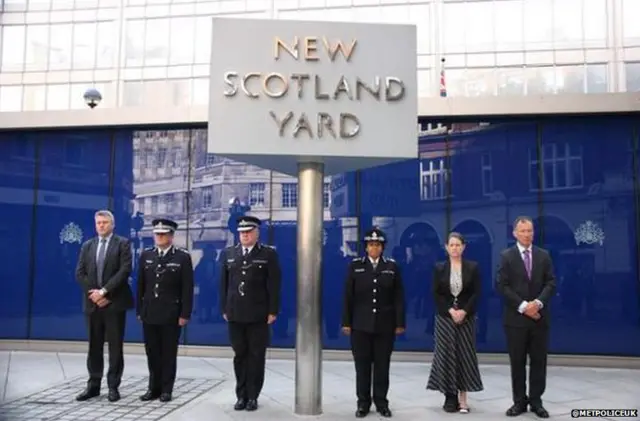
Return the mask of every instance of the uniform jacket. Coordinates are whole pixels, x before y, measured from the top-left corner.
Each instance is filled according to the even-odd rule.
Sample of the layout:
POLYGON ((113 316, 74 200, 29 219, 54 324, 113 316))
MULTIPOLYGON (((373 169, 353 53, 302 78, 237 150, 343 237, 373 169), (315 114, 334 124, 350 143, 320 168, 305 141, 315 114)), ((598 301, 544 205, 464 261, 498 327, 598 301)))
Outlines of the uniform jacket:
POLYGON ((187 250, 172 246, 161 259, 158 249, 154 247, 144 250, 140 257, 137 287, 137 303, 136 312, 143 322, 156 325, 178 324, 178 318, 190 319, 193 307, 194 281, 194 274, 191 256, 187 250))
MULTIPOLYGON (((110 240, 106 251, 102 278, 104 282, 102 286, 106 291, 105 297, 112 302, 104 309, 107 311, 125 311, 134 307, 133 295, 128 281, 132 270, 132 253, 129 241, 123 237, 113 234, 110 240)), ((99 308, 88 298, 88 290, 101 288, 98 284, 97 265, 97 253, 99 242, 99 237, 95 237, 86 241, 81 247, 76 268, 76 278, 84 293, 83 306, 83 311, 88 314, 99 308)))
POLYGON ((345 287, 342 325, 357 330, 372 333, 389 333, 394 332, 396 328, 405 328, 405 305, 404 288, 399 266, 394 260, 381 256, 375 270, 369 258, 365 257, 354 259, 349 265, 345 287))
POLYGON ((269 314, 277 315, 280 309, 281 281, 281 269, 278 255, 275 249, 263 244, 257 243, 247 257, 243 257, 243 247, 239 245, 224 249, 221 256, 220 295, 220 308, 222 314, 226 314, 228 321, 248 323, 266 322, 269 314))

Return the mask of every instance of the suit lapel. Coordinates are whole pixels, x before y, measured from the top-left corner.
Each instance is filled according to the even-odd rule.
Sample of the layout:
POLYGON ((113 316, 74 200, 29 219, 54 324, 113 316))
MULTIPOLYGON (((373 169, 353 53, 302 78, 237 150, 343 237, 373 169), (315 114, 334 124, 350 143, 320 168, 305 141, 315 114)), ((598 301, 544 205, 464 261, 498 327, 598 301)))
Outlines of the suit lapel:
MULTIPOLYGON (((521 255, 519 248, 518 249, 517 245, 513 247, 513 256, 516 262, 516 264, 521 274, 524 278, 528 278, 527 272, 526 269, 523 258, 521 255)), ((533 265, 533 260, 532 263, 532 270, 535 265, 533 265)), ((532 253, 534 256, 538 253, 532 253)))
POLYGON ((470 269, 469 265, 467 261, 463 259, 461 263, 461 273, 462 279, 463 289, 467 288, 471 281, 470 276, 470 269))
POLYGON ((441 279, 441 282, 446 285, 448 285, 450 281, 451 273, 451 264, 449 260, 447 259, 444 264, 443 269, 443 275, 441 279))
POLYGON ((90 278, 97 280, 97 268, 96 261, 97 255, 98 237, 94 237, 88 251, 89 255, 88 256, 88 268, 87 273, 91 275, 90 278))
POLYGON ((115 235, 114 234, 111 238, 107 247, 107 250, 105 256, 105 267, 108 265, 111 260, 112 255, 114 254, 118 247, 118 241, 115 235))

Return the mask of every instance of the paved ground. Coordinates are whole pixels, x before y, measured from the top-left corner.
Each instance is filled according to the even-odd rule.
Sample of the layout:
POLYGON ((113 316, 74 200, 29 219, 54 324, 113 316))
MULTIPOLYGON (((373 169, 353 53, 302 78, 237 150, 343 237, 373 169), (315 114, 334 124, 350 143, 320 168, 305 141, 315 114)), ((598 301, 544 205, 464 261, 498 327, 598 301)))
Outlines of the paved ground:
MULTIPOLYGON (((270 360, 267 364, 268 371, 259 411, 253 413, 232 411, 234 400, 232 366, 230 359, 180 357, 178 377, 173 403, 141 403, 137 398, 146 388, 146 362, 143 356, 127 354, 125 373, 121 390, 124 399, 115 404, 109 403, 104 396, 90 403, 78 404, 73 398, 85 385, 85 356, 77 354, 23 352, 0 352, 0 376, 5 377, 0 384, 0 420, 15 421, 60 421, 161 420, 165 421, 290 420, 301 418, 293 414, 294 390, 294 362, 282 360, 270 360)), ((481 366, 485 391, 473 395, 470 400, 472 411, 469 415, 446 414, 441 411, 442 397, 434 392, 426 392, 425 386, 429 371, 429 364, 393 363, 390 398, 395 420, 407 421, 463 416, 468 420, 486 421, 504 418, 504 411, 510 404, 510 384, 507 366, 481 366)), ((640 408, 640 371, 623 370, 550 367, 545 404, 554 419, 571 419, 571 409, 594 408, 640 408)), ((351 363, 328 361, 323 364, 323 414, 317 418, 331 420, 354 420, 354 371, 351 363)), ((526 414, 519 419, 534 419, 534 415, 526 414)), ((377 419, 374 414, 367 419, 377 419)))

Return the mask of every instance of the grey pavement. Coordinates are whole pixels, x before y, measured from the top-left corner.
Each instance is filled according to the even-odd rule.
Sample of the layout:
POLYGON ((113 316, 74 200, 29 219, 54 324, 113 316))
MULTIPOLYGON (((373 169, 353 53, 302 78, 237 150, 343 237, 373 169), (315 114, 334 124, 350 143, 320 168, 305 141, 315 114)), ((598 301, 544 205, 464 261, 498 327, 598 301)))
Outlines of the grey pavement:
MULTIPOLYGON (((138 402, 137 396, 146 390, 146 361, 143 355, 125 355, 125 374, 121 388, 123 399, 117 403, 109 403, 104 395, 90 403, 76 403, 74 397, 86 384, 85 355, 78 353, 7 351, 0 353, 0 373, 4 381, 0 383, 0 419, 9 421, 30 420, 82 421, 89 420, 161 420, 165 421, 290 420, 304 418, 293 414, 295 387, 295 363, 289 360, 268 360, 265 386, 259 402, 261 408, 256 412, 235 412, 232 408, 235 399, 232 360, 223 358, 179 357, 177 382, 173 400, 170 404, 138 402)), ((464 417, 469 420, 493 420, 504 417, 504 412, 511 403, 508 367, 503 365, 481 365, 485 391, 471 395, 469 402, 472 410, 469 414, 445 414, 441 409, 443 398, 438 393, 424 390, 431 364, 393 362, 389 397, 395 420, 404 421, 438 417, 464 417)), ((640 371, 597 368, 549 367, 548 386, 544 398, 552 419, 571 419, 571 409, 600 408, 640 408, 640 371)), ((323 366, 323 414, 314 418, 333 420, 354 420, 354 370, 352 362, 324 361, 323 366)), ((534 415, 527 413, 519 419, 535 419, 534 415)), ((371 414, 366 419, 378 419, 377 415, 371 414)))

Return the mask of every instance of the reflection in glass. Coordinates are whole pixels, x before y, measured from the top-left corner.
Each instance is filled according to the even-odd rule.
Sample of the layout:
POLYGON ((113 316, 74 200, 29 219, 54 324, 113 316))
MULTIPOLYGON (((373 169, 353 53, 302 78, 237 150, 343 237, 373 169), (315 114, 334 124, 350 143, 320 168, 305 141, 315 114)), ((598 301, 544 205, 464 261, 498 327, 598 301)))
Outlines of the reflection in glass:
POLYGON ((45 85, 25 85, 23 95, 23 111, 41 111, 45 109, 46 87, 45 85))
POLYGON ((626 84, 626 88, 627 92, 640 92, 640 62, 633 62, 631 63, 625 63, 626 84))
POLYGON ((54 85, 48 85, 46 98, 47 102, 47 110, 63 110, 69 108, 69 85, 63 84, 58 84, 54 85))
POLYGON ((559 49, 568 48, 578 48, 582 47, 583 35, 582 8, 583 0, 562 0, 553 2, 553 25, 554 46, 559 49))
POLYGON ((126 24, 125 62, 126 67, 135 67, 142 66, 144 59, 144 43, 145 21, 141 20, 129 20, 126 24))
POLYGON ((638 23, 638 16, 640 16, 640 3, 636 0, 623 0, 622 7, 623 42, 625 46, 640 46, 640 26, 638 23))
POLYGON ((3 72, 10 71, 21 70, 24 62, 25 46, 25 26, 4 26, 1 28, 2 32, 2 54, 0 62, 1 69, 3 72))
POLYGON ((551 94, 555 93, 556 83, 556 69, 550 66, 548 67, 531 67, 525 68, 526 82, 526 89, 527 95, 538 94, 551 94))
POLYGON ((73 67, 78 69, 87 68, 91 68, 94 66, 96 54, 96 23, 80 23, 74 25, 73 42, 73 67))
POLYGON ((143 82, 139 81, 124 81, 123 85, 122 106, 126 107, 129 106, 139 106, 143 104, 144 91, 143 90, 143 82))
POLYGON ((49 53, 49 27, 46 25, 31 25, 27 27, 26 56, 26 70, 46 70, 49 53))
POLYGON ((523 49, 523 43, 524 35, 522 22, 523 20, 523 5, 521 0, 515 1, 502 1, 496 4, 494 8, 494 15, 495 51, 517 51, 523 49))
POLYGON ((526 94, 525 93, 526 80, 524 68, 497 68, 497 91, 498 95, 515 95, 517 96, 526 94))
POLYGON ((196 20, 195 38, 197 41, 195 44, 195 63, 210 63, 211 45, 210 35, 211 31, 211 19, 208 17, 198 17, 196 20))
POLYGON ((22 105, 22 96, 23 86, 0 86, 0 112, 12 112, 21 111, 22 105))
POLYGON ((585 47, 606 47, 607 39, 607 15, 606 0, 585 0, 583 3, 583 26, 585 43, 585 47))
POLYGON ((97 28, 97 48, 96 67, 101 68, 109 68, 113 66, 114 62, 115 47, 114 46, 114 39, 115 23, 111 21, 107 22, 99 22, 97 28))
POLYGON ((56 70, 69 69, 71 64, 72 52, 72 24, 64 24, 62 25, 52 25, 50 29, 50 47, 49 70, 56 70))
POLYGON ((551 0, 524 0, 524 16, 527 16, 524 20, 524 27, 525 49, 529 50, 546 49, 553 49, 553 17, 552 19, 553 8, 551 0))
POLYGON ((168 47, 169 42, 168 38, 169 32, 169 19, 148 19, 146 22, 146 28, 144 54, 144 66, 153 66, 166 65, 168 61, 169 51, 168 47))
POLYGON ((586 93, 604 93, 608 92, 607 73, 607 64, 586 64, 586 93))
POLYGON ((554 85, 555 83, 555 93, 585 93, 585 65, 579 65, 577 66, 560 66, 556 67, 555 78, 554 85))

